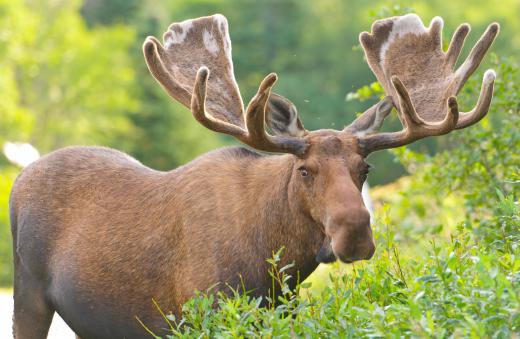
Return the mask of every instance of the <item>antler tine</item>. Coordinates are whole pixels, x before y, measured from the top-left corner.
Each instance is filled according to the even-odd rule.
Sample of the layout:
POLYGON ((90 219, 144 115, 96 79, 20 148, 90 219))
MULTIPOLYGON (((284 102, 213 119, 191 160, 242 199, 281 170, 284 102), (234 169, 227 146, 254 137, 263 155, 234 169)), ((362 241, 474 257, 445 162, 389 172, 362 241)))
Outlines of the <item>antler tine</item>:
POLYGON ((444 119, 438 122, 426 122, 418 115, 414 107, 409 94, 405 86, 397 76, 393 76, 391 79, 393 85, 398 95, 400 108, 398 112, 403 128, 400 132, 382 133, 360 137, 360 143, 366 154, 370 153, 377 150, 398 147, 408 144, 420 139, 431 136, 437 136, 447 134, 456 128, 459 116, 458 104, 455 97, 450 97, 447 101, 447 113, 444 119))
POLYGON ((427 122, 418 115, 413 105, 407 89, 397 76, 393 76, 391 80, 398 94, 401 109, 399 110, 401 119, 409 137, 403 142, 409 143, 421 138, 428 136, 442 135, 448 133, 456 127, 459 115, 457 100, 453 97, 448 98, 448 110, 447 114, 443 120, 438 122, 427 122))
POLYGON ((416 125, 420 125, 424 122, 418 115, 412 103, 408 92, 406 88, 400 79, 396 76, 392 76, 391 79, 392 83, 398 94, 398 97, 400 108, 398 111, 398 116, 401 122, 405 128, 416 125))
POLYGON ((239 140, 257 149, 270 152, 286 152, 298 155, 304 155, 308 145, 303 139, 284 136, 273 136, 267 133, 265 127, 265 115, 271 91, 271 89, 277 80, 277 74, 271 73, 263 79, 256 94, 251 100, 247 108, 246 113, 247 138, 239 140))
POLYGON ((269 98, 270 92, 272 87, 277 80, 277 74, 271 73, 265 77, 261 83, 257 92, 248 105, 246 112, 246 124, 249 136, 252 140, 256 140, 263 143, 268 139, 265 130, 265 107, 269 98))
POLYGON ((166 58, 164 49, 159 41, 154 36, 148 36, 143 45, 143 50, 146 62, 150 71, 152 74, 171 97, 177 100, 186 106, 188 106, 191 100, 190 93, 177 82, 166 69, 164 61, 166 58))
POLYGON ((494 81, 496 77, 496 73, 492 70, 487 70, 484 75, 480 93, 476 106, 469 112, 460 114, 459 120, 457 124, 456 129, 461 129, 467 127, 476 123, 482 119, 487 113, 490 107, 493 95, 494 87, 494 81))
POLYGON ((246 116, 246 130, 218 119, 214 118, 205 111, 205 102, 209 70, 205 67, 201 67, 197 73, 191 104, 191 109, 195 119, 208 129, 233 136, 242 142, 256 149, 269 152, 278 152, 291 153, 297 155, 302 155, 307 148, 307 144, 303 139, 290 137, 278 136, 272 136, 267 133, 265 129, 265 112, 271 89, 277 79, 276 73, 269 74, 262 82, 257 93, 248 105, 246 116))
POLYGON ((377 103, 368 109, 352 123, 344 128, 344 131, 357 136, 362 136, 376 132, 380 129, 383 123, 385 118, 389 115, 393 107, 393 102, 391 96, 387 96, 381 100, 377 103))
POLYGON ((488 27, 479 40, 475 45, 466 59, 461 66, 457 69, 455 73, 459 80, 457 91, 464 85, 466 81, 477 68, 484 57, 487 51, 493 42, 495 38, 499 32, 499 23, 491 23, 488 27))
POLYGON ((469 32, 470 32, 470 28, 469 24, 465 23, 458 27, 453 36, 450 43, 448 50, 446 53, 446 59, 447 63, 451 65, 452 69, 454 67, 464 45, 465 39, 469 32))
POLYGON ((444 22, 442 18, 438 16, 435 16, 431 21, 429 27, 430 34, 432 38, 432 42, 437 50, 442 50, 442 32, 444 24, 444 22))
POLYGON ((207 82, 209 75, 209 71, 207 67, 203 66, 197 72, 194 88, 194 90, 191 101, 191 110, 193 115, 197 121, 207 128, 216 132, 228 134, 240 138, 246 136, 246 131, 239 127, 221 120, 217 120, 210 115, 206 113, 205 106, 207 87, 207 82))

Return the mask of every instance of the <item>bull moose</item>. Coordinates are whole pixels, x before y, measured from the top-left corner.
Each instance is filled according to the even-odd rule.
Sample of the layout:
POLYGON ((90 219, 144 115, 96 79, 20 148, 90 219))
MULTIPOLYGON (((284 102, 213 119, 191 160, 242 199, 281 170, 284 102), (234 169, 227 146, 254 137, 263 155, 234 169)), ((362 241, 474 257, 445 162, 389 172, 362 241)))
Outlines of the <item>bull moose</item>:
POLYGON ((14 249, 14 334, 17 339, 46 337, 54 312, 58 313, 80 338, 133 338, 147 336, 136 316, 157 333, 165 333, 163 319, 152 304, 152 299, 180 316, 182 304, 198 290, 204 290, 218 283, 216 289, 242 285, 254 296, 268 296, 271 283, 266 260, 277 249, 285 247, 282 264, 295 262, 291 275, 306 278, 319 264, 339 260, 346 263, 370 259, 375 251, 369 216, 360 192, 370 168, 364 160, 371 152, 402 146, 426 137, 442 135, 475 124, 487 114, 492 99, 495 74, 491 69, 485 72, 478 101, 471 111, 460 114, 455 96, 478 66, 499 31, 499 25, 492 22, 459 68, 455 66, 470 26, 464 23, 455 32, 446 52, 441 43, 443 20, 436 16, 426 28, 417 15, 412 14, 375 21, 370 32, 360 34, 360 41, 371 69, 388 95, 342 130, 325 129, 310 131, 305 129, 293 104, 283 96, 270 92, 278 77, 271 73, 263 79, 256 94, 245 109, 234 76, 227 19, 219 14, 172 24, 164 35, 164 44, 151 36, 144 41, 143 50, 149 70, 170 96, 190 109, 195 119, 210 130, 230 135, 254 149, 279 155, 265 155, 246 148, 225 148, 207 153, 185 165, 167 172, 152 170, 124 153, 104 147, 69 147, 51 153, 25 168, 15 182, 10 198, 10 212, 14 249), (378 129, 395 106, 403 127, 401 131, 380 133, 378 129))

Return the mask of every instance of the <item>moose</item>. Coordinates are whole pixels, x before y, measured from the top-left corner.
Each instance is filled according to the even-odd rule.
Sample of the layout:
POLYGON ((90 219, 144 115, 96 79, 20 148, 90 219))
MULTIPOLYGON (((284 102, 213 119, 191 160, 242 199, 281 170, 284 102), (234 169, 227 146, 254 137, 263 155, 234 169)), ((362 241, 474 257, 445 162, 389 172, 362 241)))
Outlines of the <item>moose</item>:
POLYGON ((375 250, 369 215, 361 198, 361 189, 369 171, 365 158, 372 152, 406 145, 425 137, 438 136, 475 124, 485 116, 492 100, 495 74, 491 69, 484 73, 479 99, 471 112, 459 112, 456 96, 470 76, 477 68, 499 31, 498 23, 491 23, 459 68, 456 63, 470 28, 464 23, 455 31, 448 49, 444 52, 441 39, 443 20, 436 16, 426 28, 417 15, 411 14, 376 21, 369 32, 361 32, 360 39, 368 63, 387 95, 342 130, 306 130, 295 107, 287 98, 270 91, 278 78, 276 74, 267 75, 245 110, 234 75, 227 19, 218 14, 172 24, 164 35, 162 44, 154 37, 145 38, 143 52, 150 72, 171 97, 190 109, 195 119, 210 130, 232 136, 251 148, 224 148, 207 153, 185 165, 167 172, 152 170, 124 153, 105 147, 68 147, 48 154, 24 169, 15 182, 10 197, 10 212, 14 249, 14 334, 17 339, 46 337, 54 312, 58 313, 80 338, 138 338, 148 335, 136 317, 157 334, 166 334, 164 319, 153 305, 152 300, 180 317, 182 304, 198 290, 205 291, 210 287, 228 293, 229 287, 243 286, 254 297, 269 296, 271 283, 266 260, 278 249, 285 248, 281 265, 295 262, 290 274, 303 280, 320 264, 338 260, 345 263, 371 259, 375 250), (378 132, 384 120, 395 107, 403 128, 399 132, 378 132))

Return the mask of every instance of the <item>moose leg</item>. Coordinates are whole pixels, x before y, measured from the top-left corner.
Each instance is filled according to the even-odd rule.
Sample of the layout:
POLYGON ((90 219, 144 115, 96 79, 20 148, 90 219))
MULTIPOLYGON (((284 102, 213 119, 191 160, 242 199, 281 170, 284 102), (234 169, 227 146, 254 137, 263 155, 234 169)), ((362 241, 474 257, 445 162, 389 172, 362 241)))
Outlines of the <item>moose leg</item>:
POLYGON ((45 290, 41 283, 34 280, 24 269, 20 264, 19 260, 15 260, 14 302, 13 329, 13 335, 15 339, 33 339, 46 338, 48 333, 53 316, 54 310, 45 298, 45 290))

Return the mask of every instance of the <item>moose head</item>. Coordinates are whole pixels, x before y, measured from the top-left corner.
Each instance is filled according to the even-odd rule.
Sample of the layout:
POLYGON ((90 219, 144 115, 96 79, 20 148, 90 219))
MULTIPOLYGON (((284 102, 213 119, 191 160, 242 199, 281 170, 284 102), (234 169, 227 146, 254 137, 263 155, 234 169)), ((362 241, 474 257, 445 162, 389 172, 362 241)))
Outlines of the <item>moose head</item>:
POLYGON ((296 107, 287 99, 270 91, 278 78, 273 72, 265 77, 245 110, 234 75, 227 19, 219 14, 173 24, 164 35, 164 47, 155 37, 147 37, 143 47, 146 61, 152 74, 172 97, 190 109, 195 119, 208 129, 233 136, 244 144, 260 151, 291 154, 293 158, 290 202, 300 207, 307 216, 323 227, 326 237, 316 259, 321 262, 330 262, 338 258, 345 262, 371 258, 375 249, 370 226, 370 218, 361 196, 361 188, 368 174, 369 166, 364 159, 372 152, 406 145, 425 137, 442 135, 474 124, 485 116, 491 103, 495 73, 489 69, 484 75, 480 96, 475 107, 467 113, 459 112, 456 96, 470 75, 475 71, 497 34, 500 27, 495 23, 490 25, 460 67, 454 68, 470 27, 465 23, 456 30, 446 53, 442 47, 442 19, 436 16, 427 29, 418 16, 413 14, 376 21, 373 25, 371 33, 363 32, 359 37, 370 67, 385 90, 388 96, 367 110, 352 123, 341 130, 322 129, 315 131, 306 130, 298 115, 296 107), (380 128, 394 106, 404 129, 396 132, 378 133, 380 128))

